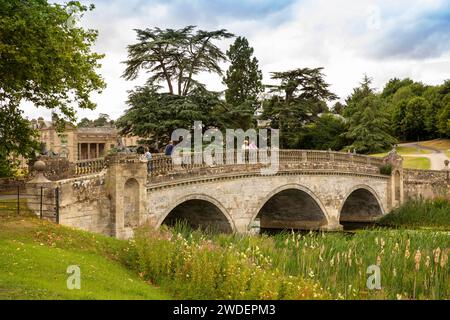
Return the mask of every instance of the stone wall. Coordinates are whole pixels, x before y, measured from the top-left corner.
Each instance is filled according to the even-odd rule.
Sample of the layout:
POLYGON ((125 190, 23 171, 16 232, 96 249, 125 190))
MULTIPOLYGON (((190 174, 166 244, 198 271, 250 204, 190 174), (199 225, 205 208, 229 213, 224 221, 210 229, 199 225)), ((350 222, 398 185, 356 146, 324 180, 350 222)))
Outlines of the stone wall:
POLYGON ((60 188, 60 224, 107 235, 115 235, 115 227, 114 229, 115 218, 111 211, 111 201, 107 189, 105 185, 106 171, 93 175, 63 180, 57 182, 53 185, 60 188))
POLYGON ((421 197, 429 199, 440 197, 446 198, 450 200, 450 171, 421 170, 405 169, 403 171, 403 187, 405 200, 413 198, 417 198, 421 197))

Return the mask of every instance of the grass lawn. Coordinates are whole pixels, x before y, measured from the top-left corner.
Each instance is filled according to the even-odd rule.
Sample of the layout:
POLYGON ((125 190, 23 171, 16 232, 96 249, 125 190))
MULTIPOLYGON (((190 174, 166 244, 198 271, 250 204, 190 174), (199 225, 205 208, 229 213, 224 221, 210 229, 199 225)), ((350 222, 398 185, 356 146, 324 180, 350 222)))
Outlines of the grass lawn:
MULTIPOLYGON (((429 150, 428 150, 413 148, 415 147, 407 147, 399 146, 397 149, 397 153, 401 155, 416 154, 429 154, 433 152, 429 150)), ((386 152, 382 153, 372 154, 371 156, 379 157, 383 157, 387 155, 388 153, 389 152, 386 152)))
POLYGON ((0 299, 170 299, 168 295, 159 288, 145 282, 134 272, 127 268, 121 260, 127 253, 128 242, 108 237, 80 231, 65 227, 24 214, 20 216, 8 214, 4 214, 0 212, 0 299), (70 265, 79 265, 81 275, 81 290, 68 290, 66 283, 67 279, 70 275, 65 272, 70 265))
POLYGON ((418 169, 427 170, 431 168, 431 163, 430 159, 423 157, 416 157, 404 156, 403 167, 405 168, 414 169, 418 169))
POLYGON ((450 139, 434 139, 436 140, 432 140, 421 142, 420 141, 419 145, 432 148, 435 149, 444 151, 450 149, 450 139))

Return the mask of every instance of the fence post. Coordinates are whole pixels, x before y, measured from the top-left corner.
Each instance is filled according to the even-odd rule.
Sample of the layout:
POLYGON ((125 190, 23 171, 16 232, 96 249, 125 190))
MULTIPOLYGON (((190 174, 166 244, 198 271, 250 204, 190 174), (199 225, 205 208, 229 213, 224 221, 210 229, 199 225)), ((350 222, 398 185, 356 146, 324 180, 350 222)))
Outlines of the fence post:
POLYGON ((42 211, 43 205, 43 186, 41 186, 40 189, 40 219, 44 218, 43 217, 43 213, 42 211))
POLYGON ((20 185, 18 185, 17 188, 17 213, 19 216, 20 212, 20 185))
POLYGON ((55 192, 55 209, 56 219, 56 223, 59 224, 59 199, 60 201, 59 192, 59 187, 56 187, 55 192))

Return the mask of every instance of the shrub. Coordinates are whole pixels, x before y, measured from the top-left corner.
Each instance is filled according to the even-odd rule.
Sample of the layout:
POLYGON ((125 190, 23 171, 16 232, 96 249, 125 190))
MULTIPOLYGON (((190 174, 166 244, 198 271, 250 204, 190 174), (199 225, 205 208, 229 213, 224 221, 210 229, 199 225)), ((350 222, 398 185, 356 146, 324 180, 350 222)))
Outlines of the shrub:
POLYGON ((442 229, 450 229, 450 203, 447 199, 441 198, 443 199, 436 199, 432 200, 428 199, 418 199, 410 200, 401 206, 385 216, 378 221, 378 224, 386 226, 392 226, 397 227, 401 226, 412 227, 432 227, 442 229))
POLYGON ((391 164, 387 164, 380 167, 380 174, 385 175, 391 175, 392 171, 392 166, 391 164))

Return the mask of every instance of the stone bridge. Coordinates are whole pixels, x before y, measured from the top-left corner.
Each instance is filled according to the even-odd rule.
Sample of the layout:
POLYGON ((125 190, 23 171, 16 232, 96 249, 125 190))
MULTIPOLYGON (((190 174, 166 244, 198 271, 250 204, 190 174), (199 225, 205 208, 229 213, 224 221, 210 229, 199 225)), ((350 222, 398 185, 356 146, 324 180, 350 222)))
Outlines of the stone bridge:
POLYGON ((148 223, 157 228, 163 224, 172 225, 179 220, 184 220, 195 227, 216 229, 223 232, 255 233, 262 229, 307 229, 340 230, 345 222, 366 222, 376 220, 403 202, 405 198, 420 196, 430 197, 441 196, 448 197, 449 183, 448 171, 410 171, 402 169, 402 157, 377 158, 347 153, 304 150, 279 150, 279 171, 272 175, 261 174, 262 164, 253 162, 247 158, 242 164, 218 164, 210 165, 192 160, 189 165, 175 166, 170 157, 155 156, 152 164, 153 168, 151 174, 147 176, 147 163, 132 155, 116 155, 106 159, 106 168, 98 172, 85 173, 79 177, 52 182, 58 185, 61 191, 60 223, 123 238, 130 237, 137 226, 148 223))

